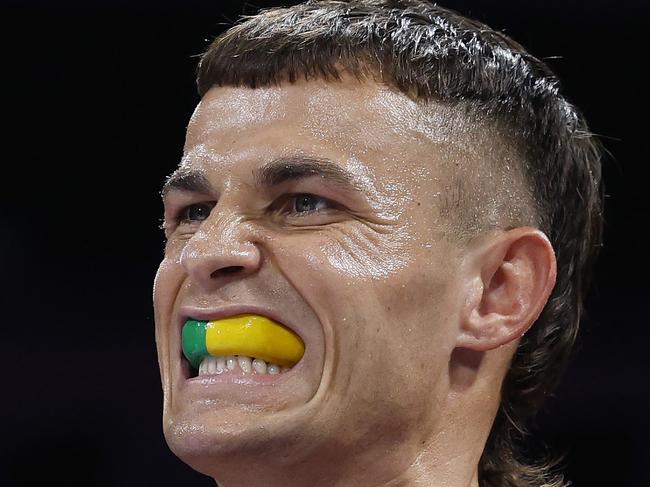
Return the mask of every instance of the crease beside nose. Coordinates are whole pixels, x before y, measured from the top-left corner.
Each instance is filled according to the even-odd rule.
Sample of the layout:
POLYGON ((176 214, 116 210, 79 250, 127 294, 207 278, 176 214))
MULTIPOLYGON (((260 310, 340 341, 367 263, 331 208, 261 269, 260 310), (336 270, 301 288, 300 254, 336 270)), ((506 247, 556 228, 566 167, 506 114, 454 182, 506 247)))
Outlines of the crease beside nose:
POLYGON ((225 279, 248 275, 257 271, 261 263, 261 252, 254 238, 254 233, 247 224, 236 218, 221 219, 221 221, 207 228, 201 228, 187 243, 181 255, 181 263, 192 280, 207 288, 219 283, 225 279))

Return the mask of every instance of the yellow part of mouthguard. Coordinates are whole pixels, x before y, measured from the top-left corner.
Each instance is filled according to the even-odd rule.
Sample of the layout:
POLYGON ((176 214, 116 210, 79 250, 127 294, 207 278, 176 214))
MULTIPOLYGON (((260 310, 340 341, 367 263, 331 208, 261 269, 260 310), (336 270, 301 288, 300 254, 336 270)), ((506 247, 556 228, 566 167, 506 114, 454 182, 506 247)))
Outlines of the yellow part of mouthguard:
POLYGON ((260 359, 283 366, 292 367, 303 357, 305 348, 302 339, 296 334, 284 326, 266 317, 258 315, 246 314, 219 320, 209 321, 206 325, 206 349, 211 356, 244 355, 260 359))

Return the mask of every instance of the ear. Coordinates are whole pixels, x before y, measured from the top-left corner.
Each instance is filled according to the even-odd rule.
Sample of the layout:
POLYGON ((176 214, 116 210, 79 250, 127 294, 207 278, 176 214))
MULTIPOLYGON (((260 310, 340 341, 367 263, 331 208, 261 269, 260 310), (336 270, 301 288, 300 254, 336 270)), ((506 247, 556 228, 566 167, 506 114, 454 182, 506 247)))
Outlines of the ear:
POLYGON ((491 235, 473 244, 468 251, 463 268, 468 291, 461 316, 460 331, 456 346, 477 351, 487 351, 516 340, 524 334, 540 315, 555 285, 556 273, 556 260, 552 246, 544 233, 532 227, 521 227, 491 235))

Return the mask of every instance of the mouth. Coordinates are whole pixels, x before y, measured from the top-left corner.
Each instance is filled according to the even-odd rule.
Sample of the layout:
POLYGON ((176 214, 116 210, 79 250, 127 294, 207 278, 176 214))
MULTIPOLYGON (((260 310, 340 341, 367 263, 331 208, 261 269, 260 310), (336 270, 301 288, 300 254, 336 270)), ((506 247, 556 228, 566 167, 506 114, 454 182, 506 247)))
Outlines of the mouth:
POLYGON ((266 311, 236 308, 215 311, 199 309, 185 310, 179 317, 181 332, 181 368, 186 382, 206 384, 217 383, 262 384, 274 382, 283 379, 302 364, 305 348, 300 335, 266 311))

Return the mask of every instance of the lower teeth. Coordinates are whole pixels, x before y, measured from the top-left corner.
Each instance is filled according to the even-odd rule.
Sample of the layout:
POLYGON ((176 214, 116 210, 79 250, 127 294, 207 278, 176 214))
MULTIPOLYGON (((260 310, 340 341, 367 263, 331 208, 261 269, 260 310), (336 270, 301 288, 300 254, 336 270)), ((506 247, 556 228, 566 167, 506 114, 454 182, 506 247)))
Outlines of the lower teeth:
POLYGON ((202 376, 216 374, 220 374, 232 370, 246 374, 275 375, 289 371, 290 367, 284 367, 259 359, 246 356, 207 356, 202 361, 199 367, 198 376, 202 376))

